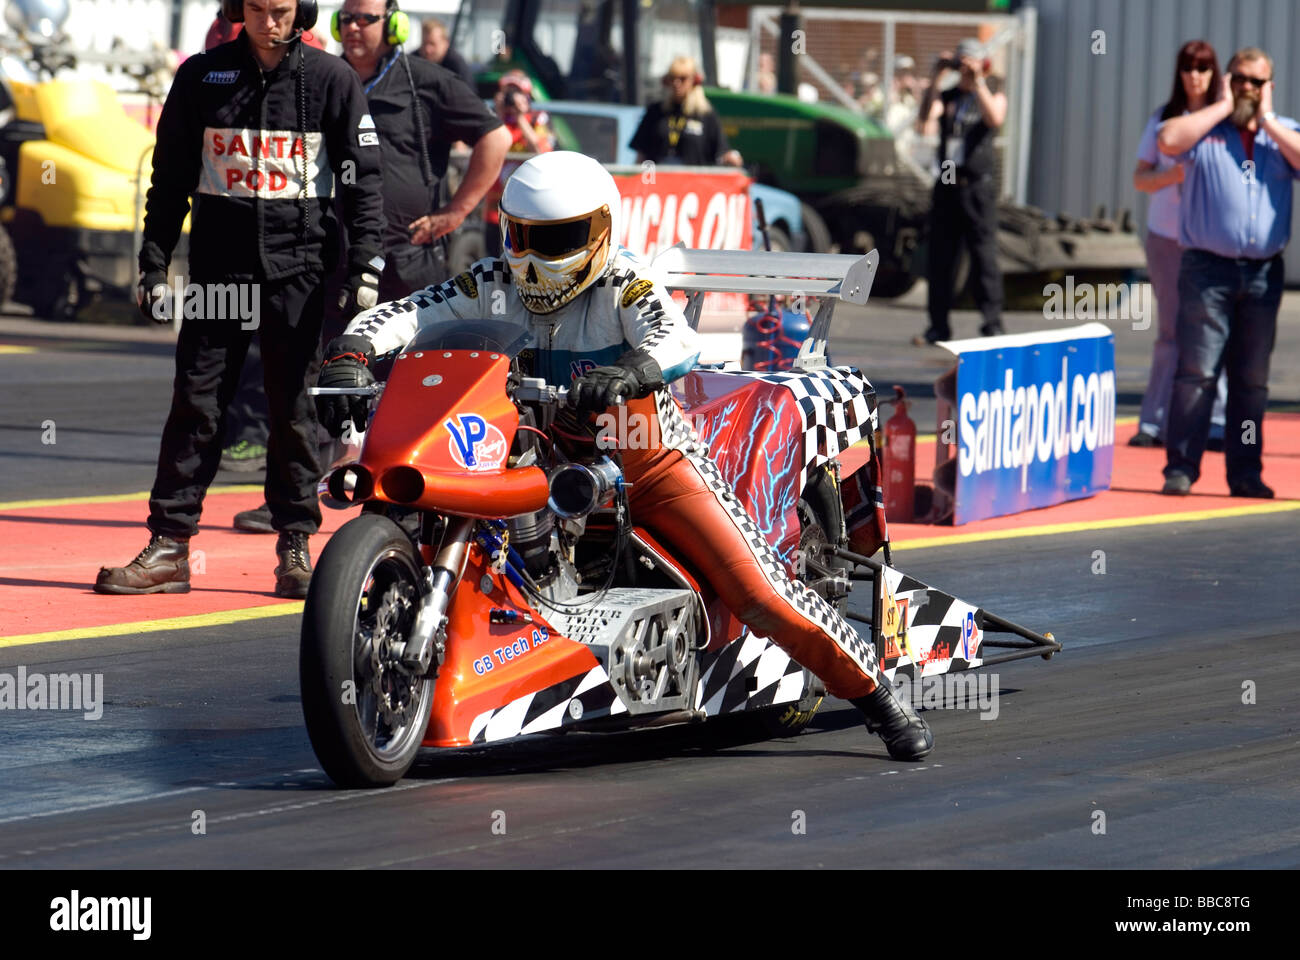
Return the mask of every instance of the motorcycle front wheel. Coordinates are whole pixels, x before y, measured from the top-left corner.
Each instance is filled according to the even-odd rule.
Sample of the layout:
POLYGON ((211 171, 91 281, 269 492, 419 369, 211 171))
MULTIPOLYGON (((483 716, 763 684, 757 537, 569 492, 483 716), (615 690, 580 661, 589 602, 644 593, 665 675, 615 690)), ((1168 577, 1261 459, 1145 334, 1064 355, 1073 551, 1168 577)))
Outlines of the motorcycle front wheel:
POLYGON ((421 565, 415 547, 404 531, 386 516, 370 513, 351 519, 327 542, 314 571, 304 609, 300 650, 300 681, 304 716, 311 743, 326 774, 341 787, 387 787, 402 778, 414 762, 429 719, 435 684, 431 677, 414 675, 401 663, 401 654, 415 622, 421 595, 421 565))

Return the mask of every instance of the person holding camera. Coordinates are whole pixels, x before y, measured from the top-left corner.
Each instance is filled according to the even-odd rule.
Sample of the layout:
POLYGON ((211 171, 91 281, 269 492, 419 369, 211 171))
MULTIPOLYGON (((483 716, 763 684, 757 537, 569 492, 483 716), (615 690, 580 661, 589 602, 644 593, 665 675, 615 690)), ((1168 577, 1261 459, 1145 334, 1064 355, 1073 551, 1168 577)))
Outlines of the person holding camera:
MULTIPOLYGON (((503 74, 498 82, 499 89, 494 98, 494 110, 512 139, 507 153, 533 155, 550 152, 555 148, 555 138, 549 127, 549 116, 543 111, 534 111, 532 103, 533 86, 530 78, 522 70, 514 69, 503 74)), ((502 246, 498 204, 506 182, 523 161, 514 159, 503 165, 493 186, 487 195, 484 210, 485 247, 489 256, 501 254, 502 246)))
POLYGON ((928 291, 929 328, 912 342, 922 345, 950 339, 949 313, 954 299, 955 270, 961 244, 969 251, 972 293, 984 320, 979 332, 987 336, 1002 333, 1003 278, 997 261, 998 187, 995 175, 994 137, 1007 116, 1007 97, 995 88, 984 48, 976 39, 962 39, 953 57, 941 56, 937 61, 917 118, 918 134, 927 135, 937 129, 939 177, 935 183, 929 220, 928 291), (935 96, 945 74, 958 73, 957 82, 935 96))
POLYGON ((278 532, 275 594, 282 597, 304 598, 312 574, 307 539, 320 525, 317 410, 307 390, 319 361, 324 292, 321 281, 336 252, 340 228, 333 203, 337 190, 350 240, 345 296, 354 310, 378 303, 384 217, 378 138, 357 75, 340 60, 306 45, 301 39, 317 20, 315 0, 224 0, 226 18, 246 24, 237 39, 187 59, 179 69, 160 116, 145 214, 137 296, 141 312, 152 321, 169 322, 181 305, 170 302, 167 268, 186 216, 193 209, 189 256, 193 284, 207 290, 206 302, 247 291, 255 311, 249 324, 218 307, 215 316, 191 314, 189 296, 177 344, 174 388, 149 504, 150 542, 128 565, 101 569, 93 589, 104 594, 182 593, 190 591, 189 540, 197 533, 204 497, 217 471, 226 412, 255 334, 265 361, 270 431, 265 491, 272 527, 278 532))

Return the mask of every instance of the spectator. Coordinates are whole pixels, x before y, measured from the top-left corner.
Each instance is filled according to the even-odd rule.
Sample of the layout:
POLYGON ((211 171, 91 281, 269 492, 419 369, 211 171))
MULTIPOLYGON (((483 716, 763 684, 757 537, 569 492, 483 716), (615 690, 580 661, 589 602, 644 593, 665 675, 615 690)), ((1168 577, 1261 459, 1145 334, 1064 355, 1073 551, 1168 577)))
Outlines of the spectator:
POLYGON ((440 65, 449 70, 459 77, 473 90, 477 90, 474 72, 468 62, 451 46, 449 32, 446 25, 442 20, 430 17, 423 20, 421 25, 422 40, 415 56, 440 65))
POLYGON ((771 53, 760 53, 758 63, 757 86, 757 92, 766 95, 776 94, 777 90, 777 78, 774 58, 771 53))
POLYGON ((991 88, 989 80, 990 63, 981 44, 973 38, 960 41, 954 58, 940 55, 917 118, 918 132, 924 134, 927 125, 938 123, 939 176, 934 186, 929 224, 928 277, 929 328, 912 342, 920 346, 951 338, 949 322, 959 245, 965 243, 970 255, 972 291, 984 321, 979 331, 986 336, 1002 333, 1002 278, 997 260, 998 188, 995 176, 994 137, 1007 113, 1006 95, 991 88), (942 73, 959 71, 957 84, 935 96, 942 73))
MULTIPOLYGON (((555 139, 549 127, 549 116, 543 111, 534 111, 532 104, 533 87, 530 78, 520 70, 512 70, 502 75, 494 102, 496 113, 513 138, 508 153, 532 155, 549 152, 555 148, 555 139)), ((491 256, 500 255, 502 242, 500 231, 499 202, 506 181, 527 157, 504 164, 495 183, 488 194, 484 212, 486 249, 491 256)))
POLYGON ((1229 492, 1235 497, 1273 498, 1273 491, 1262 482, 1263 419, 1267 403, 1269 366, 1283 287, 1283 251, 1289 239, 1293 180, 1300 176, 1300 126, 1291 118, 1279 117, 1273 110, 1272 60, 1261 49, 1247 47, 1234 54, 1215 101, 1194 112, 1164 121, 1158 135, 1158 147, 1185 166, 1180 231, 1179 311, 1177 320, 1178 362, 1168 420, 1164 494, 1186 495, 1199 476, 1219 370, 1227 371, 1225 462, 1229 492))
MULTIPOLYGON (((1157 334, 1148 386, 1143 398, 1138 431, 1129 441, 1130 445, 1140 447, 1163 446, 1177 358, 1176 330, 1179 262, 1181 257, 1178 235, 1183 166, 1159 152, 1156 142, 1159 125, 1166 120, 1201 108, 1219 96, 1220 75, 1214 48, 1204 41, 1189 41, 1179 50, 1171 98, 1148 120, 1139 145, 1137 166, 1132 179, 1136 190, 1153 194, 1148 208, 1146 248, 1148 268, 1157 307, 1157 334)), ((1208 448, 1222 450, 1227 376, 1220 376, 1208 448)))
MULTIPOLYGON (((509 140, 500 123, 475 95, 449 71, 432 62, 407 57, 402 48, 407 28, 405 14, 384 0, 346 0, 334 23, 344 48, 343 59, 360 78, 378 142, 384 175, 383 204, 387 225, 382 244, 386 263, 377 286, 384 302, 447 278, 442 238, 457 229, 497 179, 509 140), (452 141, 463 140, 473 145, 468 168, 456 194, 443 203, 442 179, 446 173, 452 141)), ((325 340, 333 339, 350 317, 340 313, 338 294, 347 276, 338 268, 326 281, 325 340)), ((251 532, 271 532, 271 518, 266 504, 235 515, 235 528, 251 532)), ((258 383, 245 381, 236 400, 236 413, 241 416, 264 398, 258 383)))
POLYGON ((331 202, 337 189, 350 235, 347 298, 356 308, 376 305, 382 261, 383 209, 379 144, 358 135, 369 119, 358 78, 342 62, 303 43, 302 34, 314 25, 315 6, 276 0, 244 0, 245 27, 236 40, 185 60, 177 74, 160 116, 145 210, 138 296, 141 312, 163 323, 179 305, 167 303, 167 270, 185 218, 193 206, 189 253, 191 281, 209 288, 242 289, 257 311, 250 317, 232 318, 222 307, 216 316, 187 316, 177 340, 174 388, 149 505, 150 542, 127 566, 101 569, 93 589, 108 594, 182 593, 190 591, 189 541, 197 532, 204 496, 219 466, 221 427, 251 340, 257 336, 266 359, 270 425, 266 494, 273 528, 278 531, 275 594, 283 597, 304 598, 312 575, 307 538, 319 528, 317 419, 307 387, 319 362, 324 276, 339 227, 331 202))
POLYGON ((637 162, 651 161, 657 163, 705 166, 718 164, 740 166, 744 163, 739 152, 730 148, 717 117, 702 88, 703 78, 694 60, 684 55, 673 60, 662 81, 666 91, 664 99, 648 106, 630 143, 631 148, 637 151, 637 162))

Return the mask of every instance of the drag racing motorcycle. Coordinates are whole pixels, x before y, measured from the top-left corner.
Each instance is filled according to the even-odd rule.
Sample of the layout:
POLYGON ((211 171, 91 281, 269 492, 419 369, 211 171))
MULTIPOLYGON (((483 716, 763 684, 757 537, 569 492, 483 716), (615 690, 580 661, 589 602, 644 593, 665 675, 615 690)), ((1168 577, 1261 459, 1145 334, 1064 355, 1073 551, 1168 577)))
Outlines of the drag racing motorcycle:
MULTIPOLYGON (((358 457, 326 475, 326 502, 363 509, 332 536, 319 557, 304 610, 300 655, 302 703, 310 740, 326 773, 342 787, 386 786, 403 777, 421 749, 490 744, 528 735, 659 726, 748 711, 776 735, 795 735, 809 723, 826 690, 769 638, 750 634, 722 605, 704 578, 630 516, 617 452, 598 440, 582 456, 569 454, 556 429, 566 407, 566 389, 526 375, 520 358, 536 347, 523 327, 491 320, 430 324, 398 353, 386 383, 358 389, 378 398, 358 457)), ((669 287, 687 294, 687 320, 697 326, 706 292, 802 292, 821 301, 809 338, 790 372, 762 373, 699 367, 673 384, 675 396, 756 526, 795 575, 848 616, 866 625, 887 675, 928 676, 1058 651, 1058 643, 943 593, 893 568, 879 499, 878 418, 874 389, 858 371, 825 363, 826 338, 835 302, 866 303, 877 263, 874 251, 864 257, 686 250, 678 246, 656 259, 669 287), (870 615, 844 610, 853 588, 871 590, 870 615)))

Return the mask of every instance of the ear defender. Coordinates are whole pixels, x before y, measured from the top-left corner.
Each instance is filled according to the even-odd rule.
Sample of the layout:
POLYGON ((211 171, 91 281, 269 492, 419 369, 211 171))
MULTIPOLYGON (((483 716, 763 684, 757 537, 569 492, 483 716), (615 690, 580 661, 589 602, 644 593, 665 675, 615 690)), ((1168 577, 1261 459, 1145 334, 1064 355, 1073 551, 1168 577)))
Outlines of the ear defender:
MULTIPOLYGON (((388 44, 394 46, 401 46, 410 38, 410 21, 408 15, 400 10, 394 10, 389 13, 385 22, 385 39, 388 44)), ((331 18, 331 34, 335 41, 341 42, 340 11, 336 9, 331 18)))
POLYGON ((408 15, 400 10, 395 10, 387 17, 385 38, 388 44, 394 46, 402 46, 410 37, 410 21, 408 15))

